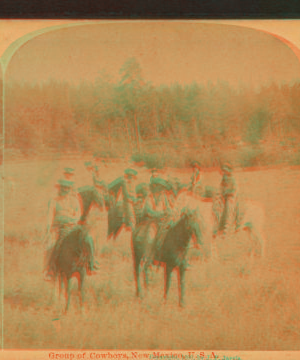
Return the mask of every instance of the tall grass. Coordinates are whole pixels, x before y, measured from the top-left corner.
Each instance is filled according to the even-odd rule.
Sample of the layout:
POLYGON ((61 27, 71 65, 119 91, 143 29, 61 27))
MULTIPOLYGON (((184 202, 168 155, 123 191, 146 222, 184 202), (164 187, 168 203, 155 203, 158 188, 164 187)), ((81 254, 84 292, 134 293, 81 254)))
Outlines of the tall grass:
MULTIPOLYGON (((6 168, 11 172, 15 171, 24 182, 19 185, 17 196, 7 203, 7 225, 5 232, 4 347, 8 349, 52 349, 174 349, 283 350, 299 350, 300 318, 300 303, 298 287, 300 256, 298 240, 299 226, 299 170, 275 170, 236 174, 241 193, 254 200, 258 200, 264 205, 266 213, 265 229, 267 241, 266 247, 267 255, 263 261, 255 260, 255 267, 250 267, 245 251, 247 238, 246 234, 240 234, 234 241, 246 244, 238 248, 230 242, 220 243, 221 261, 210 262, 196 250, 191 250, 189 260, 192 266, 186 275, 186 309, 178 308, 178 291, 176 271, 173 275, 168 302, 163 305, 163 268, 152 267, 149 290, 142 301, 135 299, 135 284, 131 251, 130 234, 122 232, 116 242, 105 243, 100 254, 100 269, 98 274, 87 278, 85 289, 86 295, 84 312, 80 314, 76 280, 73 284, 70 310, 67 316, 61 317, 61 303, 49 304, 53 287, 42 278, 43 262, 42 234, 44 230, 40 212, 49 195, 50 184, 36 185, 40 171, 34 172, 24 180, 23 169, 31 169, 32 163, 26 163, 23 168, 20 164, 6 168), (33 192, 38 195, 34 201, 33 192)), ((217 179, 214 174, 207 174, 204 180, 213 185, 217 179)))

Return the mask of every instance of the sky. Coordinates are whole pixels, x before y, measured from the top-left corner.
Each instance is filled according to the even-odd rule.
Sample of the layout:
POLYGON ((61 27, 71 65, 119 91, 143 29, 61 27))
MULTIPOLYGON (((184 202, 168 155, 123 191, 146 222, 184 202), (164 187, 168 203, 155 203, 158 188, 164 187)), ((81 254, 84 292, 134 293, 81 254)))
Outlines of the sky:
MULTIPOLYGON (((243 20, 201 21, 110 21, 106 22, 88 21, 88 23, 101 24, 97 26, 66 29, 40 36, 23 45, 13 57, 7 71, 9 78, 19 81, 43 81, 49 78, 63 79, 75 82, 85 79, 93 81, 100 71, 104 68, 116 78, 119 70, 126 59, 133 56, 137 58, 141 65, 145 79, 156 84, 169 84, 173 82, 186 83, 224 80, 235 86, 246 84, 256 86, 274 80, 279 82, 292 81, 300 77, 300 20, 243 20)), ((77 21, 41 20, 1 20, 0 55, 2 55, 10 44, 22 36, 36 30, 59 24, 73 23, 77 21)))

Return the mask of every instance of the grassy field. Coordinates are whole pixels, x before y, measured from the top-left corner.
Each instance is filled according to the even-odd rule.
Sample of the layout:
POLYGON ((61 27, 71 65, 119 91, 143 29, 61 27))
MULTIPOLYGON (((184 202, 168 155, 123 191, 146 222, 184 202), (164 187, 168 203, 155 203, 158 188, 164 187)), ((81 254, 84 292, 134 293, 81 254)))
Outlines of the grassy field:
MULTIPOLYGON (((42 274, 43 256, 42 238, 45 230, 46 208, 49 197, 54 193, 54 184, 64 166, 75 166, 77 171, 77 185, 84 185, 90 181, 88 174, 84 174, 83 160, 75 161, 50 161, 12 162, 6 165, 6 175, 12 179, 13 186, 5 188, 5 249, 4 348, 9 349, 181 349, 259 350, 300 350, 300 302, 299 291, 300 265, 300 197, 299 192, 300 170, 288 168, 247 172, 236 172, 236 178, 242 193, 247 198, 259 201, 265 206, 266 217, 265 232, 267 240, 266 249, 266 258, 251 269, 245 265, 245 258, 238 257, 226 262, 212 262, 196 256, 191 258, 192 267, 187 274, 186 309, 178 308, 178 294, 176 274, 174 272, 168 304, 163 305, 163 269, 153 268, 149 292, 143 301, 136 300, 129 233, 122 233, 116 243, 103 243, 100 273, 88 278, 86 285, 86 300, 84 312, 80 314, 75 282, 72 295, 70 311, 67 316, 58 318, 58 308, 49 304, 51 285, 43 280, 42 274)), ((111 164, 103 170, 103 180, 110 181, 121 175, 127 164, 111 164)), ((221 174, 210 172, 204 175, 204 183, 217 187, 221 174)), ((175 174, 186 182, 190 175, 188 171, 182 171, 175 174)), ((147 181, 150 175, 146 170, 141 170, 139 180, 147 181)), ((246 234, 239 234, 239 241, 246 240, 246 234)))

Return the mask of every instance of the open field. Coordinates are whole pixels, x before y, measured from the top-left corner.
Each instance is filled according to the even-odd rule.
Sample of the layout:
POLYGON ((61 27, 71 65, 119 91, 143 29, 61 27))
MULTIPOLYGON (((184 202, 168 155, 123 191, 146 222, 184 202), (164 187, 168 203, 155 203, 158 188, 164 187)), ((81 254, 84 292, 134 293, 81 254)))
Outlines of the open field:
MULTIPOLYGON (((205 261, 201 256, 193 256, 190 261, 193 267, 187 272, 186 309, 179 309, 176 273, 174 273, 168 303, 163 306, 163 269, 153 269, 149 292, 143 302, 135 299, 135 287, 129 234, 122 232, 116 243, 103 243, 101 269, 97 275, 88 278, 86 285, 86 301, 84 314, 80 314, 75 284, 69 315, 58 320, 58 309, 48 304, 52 287, 42 279, 43 254, 42 239, 45 230, 47 201, 54 192, 54 185, 64 166, 75 166, 78 186, 87 184, 90 180, 84 169, 82 160, 78 161, 34 161, 6 163, 6 175, 11 178, 14 186, 5 188, 5 249, 4 348, 9 349, 149 349, 300 350, 300 304, 299 289, 300 267, 300 169, 285 168, 246 172, 240 171, 235 174, 241 192, 245 197, 261 202, 266 212, 265 234, 267 239, 265 260, 256 263, 254 270, 244 265, 244 258, 239 257, 226 263, 205 261)), ((103 169, 103 179, 110 182, 121 174, 128 164, 112 163, 103 169)), ((221 179, 217 172, 209 172, 204 175, 204 183, 217 187, 221 179)), ((187 171, 179 171, 175 174, 186 182, 191 174, 187 171)), ((139 181, 147 181, 150 175, 146 170, 141 170, 139 181)), ((246 234, 239 234, 239 240, 246 240, 246 234)))

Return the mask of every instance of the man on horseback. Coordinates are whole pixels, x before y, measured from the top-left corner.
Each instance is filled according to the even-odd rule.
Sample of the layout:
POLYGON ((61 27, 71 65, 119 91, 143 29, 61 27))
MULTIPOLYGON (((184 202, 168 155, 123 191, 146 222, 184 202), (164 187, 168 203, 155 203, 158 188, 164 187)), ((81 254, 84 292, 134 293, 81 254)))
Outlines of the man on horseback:
POLYGON ((220 188, 221 192, 222 200, 223 205, 217 210, 215 206, 215 213, 218 219, 218 226, 214 230, 214 237, 218 231, 226 235, 229 229, 233 225, 238 226, 238 224, 235 224, 235 220, 238 219, 238 208, 237 193, 238 191, 236 182, 233 175, 233 170, 232 166, 227 162, 222 168, 223 175, 220 188))
MULTIPOLYGON (((81 215, 81 206, 78 197, 74 195, 72 190, 74 182, 64 179, 58 181, 59 188, 58 195, 49 202, 47 225, 47 232, 46 239, 49 238, 50 233, 54 233, 55 239, 55 244, 48 248, 46 258, 45 280, 51 280, 51 278, 55 272, 55 263, 61 243, 65 236, 71 232, 78 223, 81 215)), ((93 256, 93 247, 92 240, 89 236, 86 240, 90 244, 91 251, 90 270, 94 271, 93 256)))
POLYGON ((65 179, 58 180, 58 192, 57 196, 50 200, 48 210, 47 229, 47 233, 46 237, 48 240, 50 233, 54 233, 55 243, 53 247, 48 250, 50 253, 50 257, 48 253, 48 258, 46 261, 46 275, 45 273, 46 280, 49 280, 49 276, 53 275, 53 270, 52 255, 55 249, 61 241, 64 236, 71 230, 78 221, 80 217, 81 213, 80 208, 80 204, 77 198, 73 196, 71 189, 72 189, 74 183, 70 181, 65 179))
POLYGON ((145 203, 144 212, 145 217, 149 219, 149 230, 153 232, 151 238, 154 239, 154 243, 148 244, 146 254, 146 266, 151 264, 155 255, 155 251, 160 249, 162 245, 166 235, 172 223, 172 207, 168 198, 168 192, 170 189, 168 182, 163 179, 159 177, 151 178, 150 187, 151 193, 147 198, 145 203))

